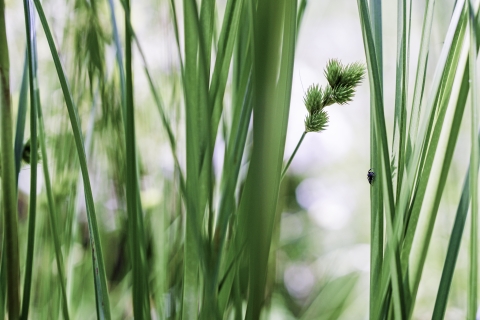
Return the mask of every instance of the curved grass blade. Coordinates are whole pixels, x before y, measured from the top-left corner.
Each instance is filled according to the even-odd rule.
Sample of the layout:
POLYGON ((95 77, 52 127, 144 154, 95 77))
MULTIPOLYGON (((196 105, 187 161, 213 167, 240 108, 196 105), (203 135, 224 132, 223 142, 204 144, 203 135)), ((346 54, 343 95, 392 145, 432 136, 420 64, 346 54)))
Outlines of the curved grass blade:
POLYGON ((36 68, 36 63, 35 40, 36 36, 34 15, 31 0, 24 0, 24 6, 25 22, 27 34, 27 54, 28 58, 30 105, 30 187, 29 208, 28 231, 27 248, 25 268, 24 286, 21 315, 20 319, 28 320, 28 316, 30 301, 35 238, 36 212, 37 184, 37 159, 38 155, 37 140, 37 113, 38 103, 36 93, 36 87, 38 91, 36 68))
MULTIPOLYGON (((468 209, 468 190, 465 191, 465 184, 457 213, 455 222, 451 236, 439 289, 434 310, 434 319, 442 319, 445 312, 448 294, 452 279, 464 225, 464 221, 463 214, 466 218, 466 213, 468 209), (464 192, 467 192, 467 198, 464 199, 464 192), (464 201, 466 201, 466 209, 465 206, 464 201)), ((458 96, 457 105, 455 109, 455 113, 450 132, 449 139, 445 153, 446 154, 442 168, 449 168, 453 157, 453 153, 458 137, 464 112, 469 89, 469 82, 468 61, 464 68, 461 87, 458 96)), ((447 178, 448 170, 442 169, 432 210, 437 211, 440 203, 442 193, 447 178)))
POLYGON ((7 284, 7 302, 9 318, 14 319, 18 318, 20 310, 20 268, 19 255, 18 232, 18 222, 17 199, 14 156, 12 143, 13 139, 13 125, 12 121, 13 113, 10 94, 9 58, 5 19, 5 5, 4 0, 0 0, 0 129, 0 145, 1 155, 0 159, 2 192, 2 201, 4 220, 4 233, 5 253, 2 260, 6 260, 7 284))
MULTIPOLYGON (((38 130, 42 157, 42 165, 48 202, 51 230, 54 243, 56 263, 58 272, 58 278, 60 283, 62 311, 64 319, 69 319, 69 314, 67 297, 65 279, 65 271, 64 267, 60 241, 57 217, 50 178, 48 166, 48 156, 46 148, 46 142, 44 125, 41 104, 38 103, 38 122, 39 132, 38 130)), ((40 102, 39 96, 36 101, 40 102)))
MULTIPOLYGON (((410 286, 409 317, 412 313, 429 245, 438 208, 436 203, 430 197, 428 202, 423 203, 428 184, 435 184, 437 192, 443 191, 443 185, 438 178, 445 178, 448 171, 447 165, 453 149, 449 149, 450 154, 443 153, 439 155, 437 151, 439 143, 445 143, 444 138, 440 141, 442 130, 445 126, 444 124, 447 107, 450 99, 455 96, 452 89, 460 58, 463 33, 465 29, 465 20, 462 14, 462 5, 457 3, 457 10, 452 19, 450 29, 447 35, 444 48, 436 70, 438 80, 433 81, 434 85, 428 100, 427 110, 430 114, 429 118, 424 118, 419 136, 425 137, 425 149, 421 152, 419 142, 415 147, 410 165, 416 164, 418 172, 416 179, 418 181, 412 183, 412 171, 410 175, 407 188, 403 188, 402 192, 412 186, 416 186, 412 197, 414 200, 411 206, 409 220, 405 236, 402 259, 409 262, 409 266, 405 281, 410 286), (434 170, 442 170, 437 174, 432 174, 432 167, 435 159, 439 160, 441 156, 446 160, 442 166, 436 166, 434 170), (425 210, 425 214, 420 217, 420 210, 425 210)), ((405 204, 405 200, 401 195, 400 209, 405 204)), ((456 142, 451 140, 450 144, 456 142)))
POLYGON ((126 144, 126 163, 127 167, 126 186, 126 193, 129 224, 128 222, 131 259, 133 268, 132 272, 133 292, 133 301, 134 317, 138 319, 147 319, 150 317, 149 306, 148 273, 146 267, 146 250, 143 239, 145 234, 143 226, 143 217, 141 209, 139 205, 137 171, 137 162, 135 132, 135 120, 133 94, 132 52, 131 48, 132 38, 132 33, 129 25, 130 19, 130 0, 125 0, 125 35, 126 39, 125 44, 126 60, 125 64, 126 86, 125 140, 126 144))
POLYGON ((14 150, 16 171, 16 175, 17 187, 18 185, 18 181, 21 165, 23 146, 24 134, 26 117, 28 101, 27 99, 28 97, 27 93, 28 87, 28 54, 26 49, 25 54, 25 59, 20 90, 17 117, 16 130, 15 135, 14 150))
POLYGON ((243 193, 240 202, 240 227, 250 231, 243 236, 248 238, 246 250, 249 263, 249 280, 248 303, 246 313, 246 319, 259 319, 264 302, 269 255, 271 246, 284 152, 287 124, 290 105, 291 84, 295 52, 296 20, 297 1, 264 1, 258 3, 258 8, 251 8, 254 4, 250 3, 253 25, 252 43, 253 55, 253 67, 252 71, 253 87, 253 129, 254 133, 251 159, 243 193))
POLYGON ((475 20, 474 8, 471 0, 468 0, 468 20, 470 39, 469 65, 470 69, 471 99, 471 166, 469 181, 470 185, 471 213, 470 251, 469 272, 469 288, 468 292, 467 319, 476 319, 477 307, 478 261, 478 166, 479 158, 478 151, 479 149, 476 136, 478 128, 478 109, 479 105, 478 88, 478 79, 476 62, 477 56, 475 20))
POLYGON ((367 4, 365 0, 358 0, 358 4, 364 39, 364 43, 371 86, 373 86, 374 114, 375 116, 372 125, 380 142, 376 142, 379 148, 379 157, 381 185, 387 201, 384 205, 386 209, 387 227, 387 239, 385 259, 386 265, 384 269, 379 296, 376 306, 376 311, 373 317, 379 313, 386 296, 388 286, 391 276, 394 304, 394 313, 396 318, 402 319, 406 311, 405 295, 401 279, 402 275, 399 253, 398 249, 399 241, 397 233, 397 226, 401 216, 397 215, 394 223, 395 206, 394 202, 388 146, 383 105, 383 95, 381 69, 378 64, 378 58, 376 53, 378 50, 375 43, 372 25, 367 4))
POLYGON ((110 319, 110 308, 104 263, 99 232, 88 170, 87 166, 82 133, 80 127, 80 123, 77 110, 74 104, 67 79, 59 58, 48 23, 41 4, 39 0, 34 0, 35 5, 45 33, 63 92, 69 115, 82 174, 84 186, 91 248, 92 252, 93 275, 96 299, 97 315, 98 319, 110 319))
MULTIPOLYGON (((451 234, 441 278, 433 312, 432 319, 439 320, 444 318, 447 305, 448 297, 458 256, 461 240, 463 233, 469 206, 470 190, 470 171, 471 165, 470 163, 464 182, 460 200, 457 209, 455 220, 451 234)), ((480 134, 476 140, 480 143, 480 134)))
POLYGON ((222 112, 222 105, 233 51, 238 32, 241 14, 244 2, 243 0, 235 1, 229 0, 225 12, 220 37, 218 43, 218 50, 209 91, 209 100, 213 105, 212 116, 212 133, 210 139, 212 145, 215 141, 219 123, 222 112))
MULTIPOLYGON (((382 273, 383 264, 384 238, 384 225, 383 194, 381 186, 373 186, 370 190, 370 198, 371 208, 370 212, 371 226, 371 244, 370 261, 371 265, 370 272, 370 299, 369 309, 370 319, 374 319, 375 310, 380 309, 381 304, 385 304, 381 300, 381 279, 378 275, 382 273)), ((370 164, 371 169, 381 168, 380 154, 377 147, 379 139, 377 138, 376 121, 375 101, 371 98, 370 107, 370 164)), ((372 18, 375 45, 379 48, 383 47, 382 36, 382 18, 381 1, 370 1, 370 14, 372 18)), ((377 55, 378 63, 381 67, 383 64, 382 50, 380 49, 377 55)), ((375 96, 374 86, 370 86, 370 97, 375 96)), ((383 77, 383 72, 380 72, 380 76, 383 77)), ((383 85, 382 79, 380 84, 383 85)))
POLYGON ((307 0, 301 0, 298 7, 297 12, 297 16, 296 20, 297 20, 296 30, 297 34, 296 35, 296 39, 298 39, 299 30, 300 30, 301 23, 303 20, 304 15, 307 5, 307 0))

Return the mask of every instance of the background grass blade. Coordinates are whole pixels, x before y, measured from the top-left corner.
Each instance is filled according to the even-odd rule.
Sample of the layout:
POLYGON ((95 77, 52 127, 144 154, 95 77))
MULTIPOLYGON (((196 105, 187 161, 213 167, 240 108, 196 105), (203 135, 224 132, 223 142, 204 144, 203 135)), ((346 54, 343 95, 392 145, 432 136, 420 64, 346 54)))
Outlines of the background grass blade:
POLYGON ((296 30, 296 1, 286 2, 263 1, 259 3, 257 8, 250 2, 250 13, 253 19, 253 82, 254 89, 253 110, 253 129, 254 133, 252 154, 244 191, 240 203, 240 223, 250 232, 241 236, 247 241, 247 254, 249 266, 249 289, 246 319, 258 319, 263 305, 270 248, 283 159, 287 121, 289 110, 292 71, 296 30), (277 85, 277 71, 280 67, 280 76, 277 85), (282 52, 279 56, 269 54, 273 52, 282 52))
POLYGON ((12 141, 13 141, 13 128, 12 117, 13 115, 11 103, 10 92, 9 60, 8 45, 6 36, 5 13, 5 2, 1 0, 0 3, 0 116, 1 121, 0 126, 1 130, 0 137, 2 184, 2 197, 4 221, 5 243, 5 255, 2 257, 6 260, 7 280, 7 301, 9 318, 17 319, 20 311, 20 296, 19 291, 20 269, 19 256, 18 233, 17 202, 17 198, 15 172, 15 166, 12 141))
POLYGON ((36 39, 35 29, 34 10, 33 12, 32 3, 28 0, 24 0, 24 11, 25 25, 27 32, 27 52, 29 68, 29 78, 30 108, 30 192, 27 252, 26 256, 24 284, 21 315, 21 319, 28 319, 31 292, 33 261, 34 253, 36 221, 37 185, 37 160, 38 156, 37 139, 37 114, 38 104, 35 87, 38 88, 36 70, 35 37, 36 39))
POLYGON ((20 96, 18 105, 18 109, 16 127, 15 134, 14 151, 15 157, 16 175, 17 187, 18 185, 18 179, 20 171, 21 166, 22 154, 24 143, 24 136, 26 116, 27 112, 28 100, 28 96, 27 92, 28 88, 28 54, 26 49, 25 51, 25 58, 23 71, 22 76, 22 80, 20 90, 20 96))
POLYGON ((470 70, 471 98, 471 167, 469 180, 470 184, 471 215, 470 249, 469 274, 469 288, 468 292, 467 319, 476 319, 477 309, 478 261, 478 162, 479 162, 477 137, 478 123, 478 110, 479 104, 477 88, 478 88, 478 79, 476 62, 477 54, 476 38, 474 5, 472 1, 468 1, 468 26, 470 38, 469 66, 470 70))
POLYGON ((87 166, 82 134, 80 129, 77 111, 74 104, 68 83, 57 52, 50 29, 41 5, 38 0, 34 0, 35 5, 43 27, 55 65, 57 73, 62 89, 69 115, 82 174, 84 186, 89 229, 90 243, 92 252, 93 274, 95 288, 97 315, 99 319, 110 319, 110 310, 104 263, 98 227, 89 176, 87 166))
MULTIPOLYGON (((379 292, 381 298, 377 301, 381 303, 376 305, 377 309, 375 313, 374 318, 380 312, 382 303, 386 296, 389 281, 388 270, 390 270, 393 292, 395 317, 402 318, 405 313, 405 296, 403 289, 401 278, 400 260, 398 248, 399 240, 397 236, 397 223, 394 224, 393 219, 395 211, 388 146, 383 105, 383 96, 381 76, 376 53, 378 50, 375 45, 369 11, 366 2, 359 0, 358 5, 360 14, 365 46, 370 83, 374 87, 373 92, 373 97, 375 106, 374 111, 374 121, 371 125, 372 129, 376 131, 376 136, 380 141, 376 143, 373 147, 378 145, 379 151, 377 162, 379 165, 379 178, 383 187, 383 191, 386 196, 386 201, 385 206, 386 210, 387 240, 386 248, 387 248, 385 260, 388 264, 384 268, 384 276, 382 278, 382 288, 379 292)), ((395 221, 401 221, 398 215, 395 221)))
POLYGON ((126 183, 126 194, 128 211, 129 227, 129 238, 132 267, 132 275, 133 285, 132 294, 134 313, 135 318, 142 319, 148 319, 150 316, 148 281, 148 273, 146 267, 145 241, 143 240, 145 232, 143 228, 143 215, 139 205, 137 171, 137 163, 135 133, 135 117, 134 108, 132 70, 132 35, 130 25, 130 0, 125 0, 125 6, 126 62, 126 107, 125 130, 126 152, 126 166, 131 170, 127 170, 126 183))

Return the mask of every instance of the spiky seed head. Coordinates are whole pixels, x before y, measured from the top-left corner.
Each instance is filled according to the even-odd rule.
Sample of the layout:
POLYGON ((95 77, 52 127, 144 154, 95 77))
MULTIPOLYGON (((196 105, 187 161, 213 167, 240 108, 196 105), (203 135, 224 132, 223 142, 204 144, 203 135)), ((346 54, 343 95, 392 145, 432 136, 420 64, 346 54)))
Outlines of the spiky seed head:
POLYGON ((344 68, 340 61, 336 59, 330 59, 328 62, 324 72, 326 78, 331 87, 336 87, 341 81, 343 73, 344 68))
POLYGON ((322 105, 322 101, 323 93, 322 88, 317 85, 311 85, 308 89, 306 94, 304 98, 304 102, 306 107, 310 114, 311 113, 312 113, 320 111, 323 106, 322 105))
POLYGON ((334 91, 331 86, 327 85, 323 91, 322 104, 322 108, 333 104, 336 103, 335 97, 334 95, 334 91))
POLYGON ((308 115, 305 119, 305 131, 308 132, 319 132, 326 129, 329 120, 327 112, 323 110, 320 111, 315 113, 313 113, 308 115))
POLYGON ((344 68, 342 76, 342 85, 347 86, 355 87, 356 86, 363 80, 365 72, 365 68, 363 64, 357 62, 348 65, 344 68))
POLYGON ((333 96, 336 103, 341 104, 339 105, 345 104, 351 101, 355 92, 354 87, 341 85, 336 88, 333 92, 333 96))

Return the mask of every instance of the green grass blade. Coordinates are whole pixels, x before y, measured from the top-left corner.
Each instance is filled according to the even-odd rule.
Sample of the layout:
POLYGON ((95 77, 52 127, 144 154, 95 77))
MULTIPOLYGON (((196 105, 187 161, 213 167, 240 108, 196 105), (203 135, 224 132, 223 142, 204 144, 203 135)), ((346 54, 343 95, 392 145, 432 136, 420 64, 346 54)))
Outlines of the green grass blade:
MULTIPOLYGON (((470 192, 470 173, 471 163, 469 169, 465 178, 459 203, 457 209, 456 215, 450 238, 444 265, 433 312, 432 319, 439 320, 444 319, 450 289, 452 282, 461 242, 469 206, 470 192)), ((480 136, 478 136, 477 143, 480 142, 480 136)))
MULTIPOLYGON (((370 319, 374 319, 375 310, 379 309, 382 304, 380 292, 381 284, 381 279, 378 275, 382 273, 384 243, 383 195, 382 188, 376 184, 370 190, 370 195, 371 211, 370 215, 371 221, 371 238, 370 261, 371 266, 370 271, 370 302, 369 307, 370 319)), ((370 167, 375 170, 380 167, 380 155, 377 147, 372 147, 378 144, 379 139, 377 138, 375 104, 374 99, 371 99, 370 106, 370 124, 370 140, 370 167)), ((374 27, 375 38, 374 42, 381 48, 383 43, 382 38, 382 31, 381 27, 382 21, 381 1, 372 1, 370 6, 372 19, 374 19, 374 27)), ((370 86, 370 97, 375 96, 374 86, 370 86)), ((379 50, 379 64, 381 64, 382 59, 382 50, 379 50)), ((379 76, 383 77, 383 73, 379 76)))
POLYGON ((397 174, 396 197, 398 199, 400 193, 404 170, 405 165, 404 161, 405 149, 406 127, 406 116, 407 118, 406 106, 408 93, 407 82, 408 59, 407 52, 407 21, 411 21, 408 15, 406 0, 402 0, 398 2, 400 15, 398 16, 397 31, 397 55, 396 78, 395 107, 395 113, 392 148, 392 166, 396 167, 397 174))
MULTIPOLYGON (((458 25, 462 9, 461 5, 453 17, 449 32, 447 36, 441 57, 437 66, 437 75, 442 74, 433 83, 433 89, 428 99, 427 109, 430 113, 429 119, 425 118, 422 124, 420 136, 425 137, 425 148, 421 153, 418 141, 415 147, 411 164, 418 164, 418 169, 417 181, 412 184, 411 175, 408 181, 409 187, 416 185, 413 198, 414 202, 410 210, 409 223, 407 227, 402 255, 402 261, 409 261, 409 270, 405 281, 408 281, 411 292, 411 298, 409 304, 409 315, 412 313, 421 276, 432 233, 438 207, 433 208, 435 203, 430 196, 428 201, 424 205, 423 201, 427 190, 427 184, 436 185, 439 192, 443 190, 443 184, 439 184, 437 177, 447 176, 448 169, 445 165, 450 164, 447 158, 443 166, 436 166, 437 170, 442 170, 432 175, 432 169, 435 159, 439 160, 452 154, 438 154, 437 150, 441 136, 448 104, 451 96, 456 97, 456 93, 452 95, 452 88, 461 53, 461 46, 465 23, 458 25), (420 209, 425 210, 425 214, 420 217, 420 209), (428 179, 432 176, 436 179, 428 179), (427 119, 429 123, 427 130, 427 119)), ((399 207, 403 208, 404 202, 399 207)), ((409 173, 413 173, 409 167, 409 173)), ((401 200, 405 201, 402 195, 401 200)), ((453 148, 448 151, 453 152, 453 148)))
POLYGON ((180 38, 178 28, 178 23, 176 9, 175 0, 170 0, 171 14, 171 15, 173 19, 173 25, 176 42, 177 51, 180 62, 180 66, 181 70, 182 80, 184 80, 184 74, 185 76, 184 69, 184 59, 182 59, 182 52, 180 42, 180 38))
POLYGON ((470 249, 469 274, 469 282, 467 313, 467 319, 476 319, 477 309, 478 261, 478 166, 479 158, 478 151, 479 149, 477 141, 478 119, 478 110, 479 104, 477 88, 478 88, 478 80, 476 62, 477 55, 475 21, 475 16, 472 1, 469 0, 468 5, 470 44, 469 67, 470 65, 471 103, 471 167, 469 179, 470 183, 471 215, 470 249))
POLYGON ((7 289, 6 268, 6 259, 4 258, 6 254, 5 249, 5 242, 3 238, 2 241, 2 255, 0 263, 0 317, 5 318, 6 311, 5 304, 5 303, 7 299, 7 289))
POLYGON ((306 0, 300 0, 300 2, 297 11, 297 16, 296 20, 297 20, 296 30, 297 34, 296 35, 296 39, 298 39, 298 36, 301 24, 303 20, 304 15, 307 5, 308 1, 306 0))
POLYGON ((27 92, 28 88, 28 62, 27 51, 25 51, 25 58, 21 84, 17 116, 14 147, 16 174, 17 186, 18 184, 18 179, 20 171, 22 158, 24 134, 26 117, 28 100, 27 101, 28 96, 27 92))
MULTIPOLYGON (((41 105, 39 102, 38 107, 38 122, 39 132, 38 130, 42 159, 42 165, 45 184, 49 209, 50 222, 55 251, 55 256, 61 292, 61 298, 62 310, 64 319, 70 319, 69 315, 65 279, 65 270, 63 262, 63 256, 61 248, 61 241, 59 236, 60 234, 58 226, 58 216, 55 208, 55 204, 52 189, 48 164, 48 156, 46 146, 46 138, 41 105)), ((38 96, 36 101, 40 102, 40 98, 38 96)), ((36 90, 38 95, 38 90, 36 90)))
MULTIPOLYGON (((116 58, 120 76, 120 87, 122 95, 122 110, 124 118, 126 113, 125 106, 126 108, 126 90, 125 77, 124 64, 123 59, 122 50, 118 28, 115 15, 115 9, 113 0, 108 0, 109 2, 110 14, 112 27, 113 31, 113 35, 116 52, 116 58)), ((122 3, 123 5, 123 0, 122 3)))
POLYGON ((24 0, 24 7, 25 22, 27 33, 27 52, 29 68, 29 78, 30 108, 30 186, 28 232, 24 284, 21 315, 21 319, 28 319, 31 291, 33 263, 35 239, 36 211, 37 187, 37 160, 38 156, 37 139, 37 115, 38 103, 36 95, 36 86, 38 88, 38 81, 36 71, 36 61, 35 42, 36 36, 34 14, 32 4, 30 0, 24 0))
POLYGON ((12 141, 13 141, 13 127, 12 118, 13 114, 10 95, 9 58, 5 19, 5 2, 2 0, 0 2, 0 129, 1 168, 2 198, 5 236, 4 240, 6 244, 3 259, 6 260, 7 280, 7 302, 9 318, 14 319, 18 318, 20 310, 20 268, 19 257, 17 195, 16 189, 15 166, 12 141))
MULTIPOLYGON (((421 45, 418 58, 418 63, 416 73, 412 108, 409 126, 409 141, 413 140, 416 136, 418 131, 418 122, 420 118, 422 98, 423 98, 424 87, 426 75, 427 65, 429 51, 430 37, 432 29, 435 0, 427 0, 424 16, 420 44, 421 45)), ((407 163, 409 160, 409 154, 407 150, 406 159, 407 163)))
POLYGON ((140 319, 148 319, 150 316, 149 308, 150 310, 148 283, 148 272, 146 268, 146 255, 144 243, 143 215, 139 203, 139 189, 137 175, 137 162, 135 132, 135 119, 133 95, 132 52, 132 34, 130 26, 130 0, 125 0, 125 31, 126 39, 125 43, 126 47, 125 51, 126 60, 125 64, 126 78, 126 112, 125 125, 126 159, 127 172, 126 181, 126 193, 128 216, 129 238, 132 268, 132 278, 133 286, 132 293, 134 317, 140 319))
POLYGON ((198 275, 202 253, 198 251, 198 233, 201 228, 199 220, 202 209, 200 202, 200 165, 197 160, 202 157, 200 149, 200 137, 202 133, 200 129, 200 107, 197 102, 199 98, 197 79, 197 67, 196 69, 198 50, 198 19, 196 3, 190 0, 184 0, 184 32, 185 42, 184 87, 186 110, 186 149, 187 163, 186 180, 187 202, 186 208, 187 212, 184 251, 183 297, 182 306, 182 319, 192 319, 197 318, 199 303, 198 275))
POLYGON ((373 38, 376 50, 376 56, 377 64, 379 72, 381 88, 383 92, 383 30, 382 25, 383 21, 382 16, 382 0, 369 0, 369 13, 373 38))
POLYGON ((174 134, 168 117, 165 110, 165 105, 162 98, 161 94, 157 90, 152 77, 149 70, 145 55, 139 40, 132 28, 132 35, 134 39, 140 54, 142 60, 144 65, 144 71, 153 97, 163 125, 166 131, 168 138, 169 143, 173 158, 174 158, 175 166, 179 173, 180 177, 180 188, 183 196, 186 197, 186 189, 184 175, 181 168, 177 155, 176 146, 176 142, 174 134))
MULTIPOLYGON (((453 272, 458 254, 459 245, 463 230, 467 209, 468 211, 468 184, 465 192, 465 184, 462 193, 462 197, 458 208, 455 222, 451 236, 448 249, 439 289, 434 310, 435 319, 442 319, 445 312, 447 299, 449 290, 453 276, 453 272), (466 208, 464 202, 464 201, 466 201, 466 208)), ((437 211, 440 203, 442 193, 447 178, 448 170, 443 168, 449 168, 452 161, 454 151, 458 137, 464 112, 469 89, 469 81, 468 62, 464 68, 461 86, 459 91, 455 113, 452 123, 444 160, 432 211, 437 211)))
MULTIPOLYGON (((395 209, 391 176, 387 138, 383 104, 382 81, 381 70, 378 65, 377 48, 367 5, 365 0, 359 0, 358 3, 367 59, 367 63, 369 71, 370 84, 373 88, 374 111, 374 121, 371 125, 376 134, 376 138, 381 141, 375 142, 379 149, 379 159, 376 160, 380 170, 376 181, 381 182, 382 191, 386 196, 386 203, 384 204, 386 209, 387 229, 387 247, 385 261, 389 264, 385 266, 383 274, 388 275, 389 269, 392 283, 395 317, 402 318, 405 313, 405 296, 401 279, 401 272, 398 248, 397 223, 394 224, 393 219, 395 209)), ((373 317, 380 312, 381 307, 385 298, 390 277, 384 276, 382 280, 381 288, 379 292, 380 296, 375 299, 375 312, 373 317)), ((395 220, 400 222, 398 215, 395 220)))
POLYGON ((215 62, 209 93, 209 101, 213 104, 212 117, 212 133, 210 139, 210 143, 213 145, 215 141, 222 110, 223 101, 233 50, 239 27, 241 13, 244 2, 243 0, 237 1, 231 0, 227 2, 219 40, 218 43, 218 50, 215 62))
POLYGON ((254 56, 253 83, 254 87, 253 118, 253 146, 250 164, 240 205, 241 225, 249 233, 241 235, 247 239, 247 250, 249 265, 249 284, 248 303, 246 313, 246 319, 258 319, 264 302, 269 255, 272 237, 283 159, 290 100, 293 60, 295 52, 296 20, 296 13, 297 5, 296 1, 264 1, 258 3, 258 7, 254 8, 253 4, 249 3, 254 24, 253 33, 253 48, 254 56))
POLYGON ((91 248, 92 252, 93 276, 94 280, 97 312, 98 319, 110 319, 110 309, 105 270, 100 238, 95 211, 93 198, 86 160, 82 133, 81 132, 78 114, 71 95, 70 88, 58 55, 48 23, 41 4, 38 0, 34 0, 35 5, 50 48, 67 107, 81 169, 84 186, 91 248))

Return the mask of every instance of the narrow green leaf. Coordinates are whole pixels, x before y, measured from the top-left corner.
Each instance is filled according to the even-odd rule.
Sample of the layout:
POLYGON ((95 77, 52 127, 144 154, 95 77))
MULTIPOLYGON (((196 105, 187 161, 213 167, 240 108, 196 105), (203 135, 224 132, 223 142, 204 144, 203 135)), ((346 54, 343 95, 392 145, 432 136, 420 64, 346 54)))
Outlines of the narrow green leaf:
POLYGON ((474 8, 471 0, 468 1, 468 26, 470 37, 469 63, 470 71, 470 82, 471 88, 470 92, 471 102, 471 160, 470 158, 471 167, 469 180, 470 184, 471 214, 470 248, 469 263, 469 282, 467 313, 467 319, 476 319, 477 309, 478 304, 477 297, 478 273, 478 169, 479 157, 478 153, 479 149, 477 141, 479 99, 478 94, 478 79, 476 63, 477 57, 476 34, 475 25, 476 27, 474 8))
POLYGON ((380 311, 387 292, 388 285, 391 275, 394 303, 394 309, 395 317, 401 319, 405 313, 405 296, 401 278, 402 274, 398 247, 399 243, 397 228, 398 222, 401 218, 400 214, 395 216, 395 223, 393 221, 395 210, 388 147, 383 103, 382 78, 378 64, 377 51, 379 50, 376 46, 367 4, 365 0, 358 0, 358 4, 363 33, 370 83, 373 88, 374 112, 375 116, 372 125, 376 133, 376 138, 380 140, 377 144, 379 149, 379 158, 376 163, 379 164, 379 179, 381 183, 382 191, 386 196, 387 203, 385 203, 387 224, 387 236, 386 255, 385 260, 388 265, 383 268, 383 273, 381 287, 376 303, 377 311, 373 314, 374 319, 380 311))
POLYGON ((90 239, 90 243, 92 251, 93 274, 96 300, 97 316, 100 319, 110 319, 110 309, 105 270, 100 238, 90 181, 86 160, 83 138, 80 128, 78 113, 72 98, 69 85, 59 58, 48 23, 41 4, 38 0, 34 0, 35 5, 45 33, 63 92, 69 115, 80 165, 83 179, 90 239))
POLYGON ((15 135, 14 150, 15 157, 16 175, 17 187, 18 185, 18 181, 21 165, 23 146, 26 116, 27 112, 28 96, 27 92, 28 88, 28 54, 26 49, 25 52, 25 58, 21 84, 19 98, 16 127, 15 135))
POLYGON ((11 102, 10 93, 9 58, 5 19, 5 4, 4 0, 0 0, 0 127, 1 173, 3 216, 4 214, 5 254, 2 259, 6 261, 7 283, 7 302, 9 318, 14 319, 18 318, 20 310, 20 268, 19 257, 17 195, 16 189, 15 166, 12 141, 13 141, 13 125, 12 121, 13 113, 11 102))
POLYGON ((139 189, 137 175, 137 161, 135 131, 134 95, 133 88, 132 59, 132 34, 130 26, 130 0, 125 0, 125 35, 126 39, 125 44, 126 59, 125 63, 126 87, 125 139, 126 145, 126 165, 129 170, 126 170, 126 193, 128 216, 128 227, 130 250, 132 267, 132 278, 133 286, 132 293, 134 317, 138 319, 146 319, 150 318, 150 309, 148 283, 148 273, 146 267, 146 250, 143 238, 145 234, 143 227, 143 216, 139 202, 139 189))
POLYGON ((25 266, 25 272, 21 316, 20 318, 26 320, 28 317, 31 291, 32 275, 35 239, 37 184, 37 160, 38 156, 37 139, 37 115, 38 103, 36 93, 38 89, 38 83, 36 71, 36 45, 35 41, 36 35, 35 22, 33 8, 32 4, 30 0, 24 0, 24 15, 27 34, 27 53, 28 58, 30 105, 30 189, 28 229, 27 250, 25 266))

